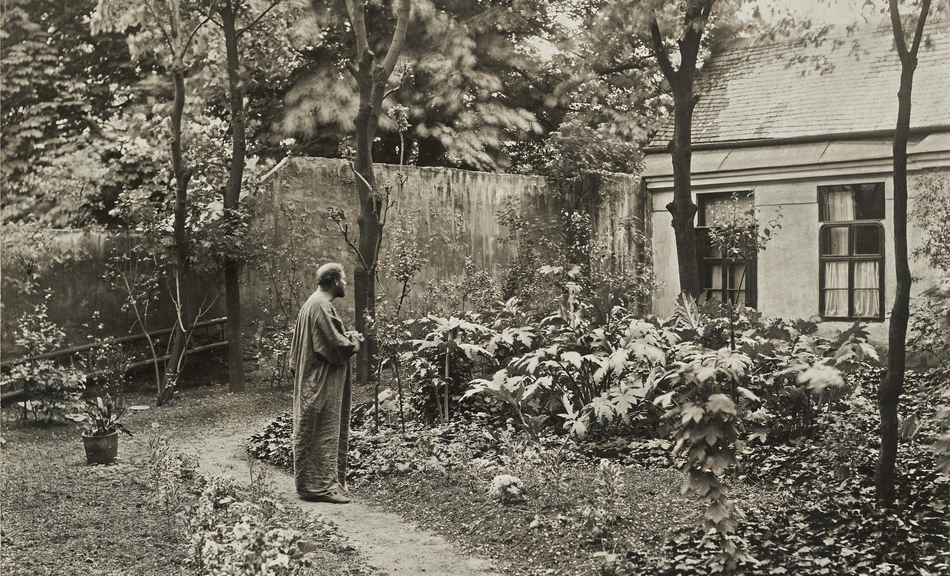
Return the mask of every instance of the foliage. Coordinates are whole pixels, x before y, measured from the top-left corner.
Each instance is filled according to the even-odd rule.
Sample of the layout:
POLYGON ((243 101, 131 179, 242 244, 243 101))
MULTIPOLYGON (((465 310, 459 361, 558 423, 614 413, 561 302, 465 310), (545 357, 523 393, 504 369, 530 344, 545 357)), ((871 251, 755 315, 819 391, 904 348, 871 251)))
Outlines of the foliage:
POLYGON ((36 357, 61 349, 66 335, 61 328, 49 320, 47 313, 51 293, 47 291, 44 299, 33 312, 26 313, 20 318, 15 343, 25 351, 26 359, 12 367, 9 375, 4 378, 5 382, 21 389, 26 399, 23 403, 22 419, 27 420, 29 410, 37 421, 41 414, 46 416, 47 423, 60 419, 80 405, 79 401, 86 384, 86 377, 81 367, 63 364, 53 359, 36 357))
POLYGON ((626 486, 623 467, 609 459, 601 459, 597 467, 596 486, 596 502, 592 505, 585 506, 580 509, 579 515, 582 520, 581 527, 593 540, 601 540, 609 536, 613 528, 627 515, 626 486))
MULTIPOLYGON (((534 138, 540 129, 532 110, 543 110, 543 94, 537 90, 537 83, 547 83, 541 61, 527 40, 540 36, 552 18, 544 4, 535 0, 519 0, 515 3, 492 1, 473 5, 463 3, 435 4, 428 1, 414 3, 405 42, 400 55, 398 90, 383 100, 383 112, 393 106, 405 106, 411 128, 405 135, 405 146, 399 146, 398 122, 385 116, 380 117, 380 129, 373 152, 376 161, 397 164, 401 155, 408 164, 488 169, 509 164, 506 149, 509 143, 534 138)), ((356 51, 352 30, 342 5, 322 4, 311 14, 307 14, 293 27, 299 44, 312 63, 300 70, 298 82, 288 95, 285 125, 287 133, 295 138, 297 147, 309 155, 336 156, 336 143, 351 131, 358 106, 356 92, 338 72, 356 51)), ((396 19, 393 2, 369 4, 365 12, 368 46, 378 55, 386 54, 396 19)))
MULTIPOLYGON (((481 312, 489 312, 496 307, 501 297, 502 290, 490 271, 479 267, 471 257, 459 254, 459 258, 463 261, 463 271, 461 275, 448 278, 430 279, 421 284, 418 297, 413 304, 413 311, 417 314, 432 314, 446 316, 459 312, 472 311, 481 312)), ((453 245, 450 249, 456 249, 453 245)))
POLYGON ((402 221, 396 221, 387 234, 389 241, 385 251, 381 258, 382 262, 380 268, 384 271, 387 278, 394 280, 399 288, 399 293, 395 300, 394 316, 398 317, 410 292, 416 276, 427 262, 425 255, 429 252, 430 244, 420 245, 418 241, 419 236, 417 231, 410 229, 402 221))
POLYGON ((2 227, 2 254, 4 275, 2 279, 4 292, 9 297, 15 294, 28 295, 36 293, 39 280, 50 267, 68 260, 74 256, 73 252, 59 250, 56 246, 54 234, 46 224, 34 219, 26 219, 19 222, 3 222, 2 227))
MULTIPOLYGON (((686 475, 682 491, 693 490, 708 503, 703 518, 703 527, 720 551, 707 560, 710 572, 733 572, 739 562, 750 561, 741 539, 736 537, 736 527, 744 517, 736 503, 726 499, 724 483, 720 480, 724 473, 738 465, 735 448, 738 437, 738 413, 736 403, 725 393, 738 384, 751 366, 751 360, 743 354, 724 349, 708 352, 698 348, 686 346, 679 353, 668 374, 674 381, 687 383, 685 389, 672 391, 656 399, 656 403, 670 407, 663 418, 671 421, 678 438, 673 454, 685 449, 687 459, 682 468, 686 475)), ((755 400, 754 394, 743 388, 738 388, 755 400)))
POLYGON ((115 406, 110 398, 96 397, 96 400, 87 400, 84 411, 80 414, 69 415, 70 419, 80 422, 85 422, 85 436, 105 436, 120 431, 131 437, 132 433, 120 420, 124 413, 122 409, 115 406))
POLYGON ((76 225, 103 215, 98 203, 108 201, 109 185, 103 175, 109 156, 114 153, 115 145, 111 140, 110 122, 127 111, 134 99, 125 87, 152 73, 152 62, 146 58, 135 67, 130 61, 124 37, 119 34, 106 34, 93 41, 87 17, 97 4, 91 0, 82 0, 65 4, 51 0, 10 0, 4 3, 2 23, 4 42, 1 50, 4 81, 0 90, 4 102, 2 150, 3 221, 37 219, 47 226, 62 228, 76 225))
POLYGON ((634 174, 640 172, 642 153, 637 145, 625 140, 613 131, 605 123, 593 128, 574 119, 563 122, 558 130, 549 135, 544 146, 544 152, 548 159, 539 172, 544 175, 554 179, 567 180, 575 177, 583 172, 612 173, 623 173, 634 174))
POLYGON ((528 308, 541 310, 542 314, 547 312, 550 304, 560 292, 550 279, 543 276, 540 271, 545 262, 559 262, 559 250, 563 243, 555 227, 538 219, 528 219, 522 214, 520 204, 512 200, 499 210, 497 216, 499 224, 507 229, 507 237, 501 241, 515 244, 516 259, 506 265, 503 275, 501 290, 503 299, 517 298, 528 308))
POLYGON ((950 208, 947 191, 950 186, 950 176, 942 172, 934 172, 916 179, 914 189, 916 193, 910 215, 915 224, 924 231, 923 241, 913 251, 914 258, 925 260, 945 279, 942 284, 930 287, 918 298, 910 302, 912 306, 907 347, 915 352, 933 354, 942 365, 950 364, 950 312, 947 305, 947 279, 950 275, 950 208))
POLYGON ((124 344, 110 340, 96 342, 88 363, 89 377, 104 391, 106 396, 114 399, 116 405, 121 408, 124 404, 123 397, 130 379, 128 374, 134 355, 124 344))
POLYGON ((285 469, 289 469, 293 467, 292 438, 292 414, 284 413, 278 417, 263 429, 253 434, 248 441, 248 452, 253 457, 285 469))
POLYGON ((171 533, 185 531, 188 525, 188 506, 190 502, 186 484, 196 479, 196 470, 199 464, 196 457, 183 455, 172 450, 167 436, 153 435, 148 439, 149 461, 146 481, 151 491, 151 499, 158 504, 164 512, 164 518, 171 533))
POLYGON ((191 536, 189 560, 199 574, 223 574, 231 576, 284 575, 298 574, 309 564, 308 553, 316 549, 313 544, 305 540, 300 532, 286 526, 269 526, 263 511, 268 505, 282 509, 282 505, 267 497, 262 501, 255 502, 242 492, 232 477, 211 477, 205 484, 190 520, 189 529, 191 536))
POLYGON ((474 364, 478 357, 490 357, 488 351, 479 344, 488 333, 488 328, 476 322, 455 316, 444 318, 431 315, 414 323, 411 329, 422 337, 410 340, 413 350, 410 359, 401 361, 411 367, 409 378, 414 385, 421 386, 422 394, 418 397, 423 405, 415 407, 427 418, 438 418, 444 421, 450 418, 450 405, 462 396, 467 385, 471 381, 474 364))
POLYGON ((307 295, 301 278, 310 261, 304 250, 314 214, 307 208, 292 202, 283 203, 273 207, 279 216, 280 226, 263 211, 256 208, 272 202, 273 198, 261 194, 256 203, 248 206, 254 222, 252 236, 249 242, 253 252, 249 264, 260 276, 264 285, 264 296, 257 296, 257 304, 264 318, 273 320, 272 324, 266 320, 257 329, 258 361, 261 369, 271 374, 276 382, 282 382, 287 369, 286 361, 290 346, 290 330, 307 295))
POLYGON ((950 476, 950 389, 944 391, 941 400, 945 403, 937 409, 936 418, 938 425, 942 427, 942 432, 938 435, 934 444, 934 450, 937 455, 936 467, 943 475, 950 476))

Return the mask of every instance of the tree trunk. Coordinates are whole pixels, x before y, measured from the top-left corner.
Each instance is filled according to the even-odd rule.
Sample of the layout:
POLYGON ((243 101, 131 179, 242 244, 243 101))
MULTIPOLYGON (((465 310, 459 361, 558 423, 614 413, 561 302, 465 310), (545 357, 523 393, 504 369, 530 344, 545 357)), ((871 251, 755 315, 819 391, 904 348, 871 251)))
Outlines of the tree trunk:
POLYGON ((190 178, 190 171, 185 168, 182 150, 182 121, 185 99, 184 67, 179 54, 176 54, 172 69, 174 89, 174 98, 172 112, 170 118, 170 143, 174 177, 176 182, 173 233, 176 260, 175 265, 176 284, 174 297, 178 311, 175 327, 170 338, 171 348, 164 375, 159 387, 157 400, 160 405, 165 403, 173 394, 179 371, 183 363, 185 323, 190 317, 189 297, 192 291, 189 276, 189 252, 186 216, 187 204, 187 189, 190 178))
POLYGON ((357 174, 357 185, 360 210, 358 218, 359 238, 358 242, 359 258, 354 273, 354 302, 356 330, 366 335, 357 357, 356 378, 361 382, 368 382, 371 377, 371 367, 374 361, 375 338, 367 330, 367 320, 375 319, 375 272, 378 253, 376 249, 382 230, 372 154, 372 146, 381 106, 382 97, 377 98, 378 89, 373 77, 376 60, 375 55, 368 49, 364 49, 355 73, 359 92, 360 106, 355 120, 356 136, 356 152, 354 169, 357 174))
MULTIPOLYGON (((227 221, 238 217, 235 212, 238 207, 245 163, 246 151, 246 140, 243 85, 239 73, 239 64, 238 41, 235 23, 236 14, 232 0, 222 2, 219 9, 222 19, 222 25, 225 39, 230 96, 232 147, 229 175, 223 198, 224 216, 227 221)), ((233 392, 244 391, 245 381, 243 357, 242 324, 240 285, 241 263, 229 257, 224 264, 227 323, 229 390, 233 392)))
POLYGON ((691 185, 691 123, 694 104, 691 85, 688 93, 674 92, 674 134, 669 146, 672 159, 674 183, 674 200, 665 206, 671 214, 676 244, 680 291, 695 298, 699 296, 702 289, 699 276, 699 268, 697 244, 694 222, 697 207, 692 200, 691 185))
POLYGON ((669 145, 672 160, 674 184, 674 199, 667 207, 671 214, 676 244, 680 291, 697 298, 702 290, 699 274, 699 263, 694 218, 698 209, 692 199, 691 184, 691 122, 696 100, 693 95, 693 88, 697 62, 703 34, 715 0, 688 3, 684 17, 684 35, 679 41, 680 67, 674 70, 655 16, 650 22, 654 53, 661 69, 672 90, 674 102, 674 133, 669 145))
POLYGON ((355 327, 367 337, 358 354, 357 377, 362 382, 367 382, 371 377, 377 349, 376 337, 367 333, 367 320, 375 319, 375 284, 378 255, 383 231, 388 199, 377 191, 373 164, 372 147, 389 79, 404 45, 410 13, 410 0, 399 0, 396 11, 397 20, 390 47, 381 62, 368 46, 365 17, 365 0, 347 0, 346 5, 356 41, 358 62, 347 67, 356 80, 359 96, 359 107, 355 121, 356 139, 356 156, 354 169, 357 174, 357 189, 360 203, 358 255, 359 261, 354 273, 355 327))
POLYGON ((907 328, 909 317, 909 305, 912 280, 908 260, 907 219, 907 151, 911 114, 913 77, 917 64, 917 55, 924 27, 929 10, 930 0, 924 0, 911 49, 906 48, 903 31, 896 0, 890 0, 890 10, 897 50, 901 60, 901 80, 898 95, 899 107, 897 124, 893 145, 894 190, 894 234, 897 289, 889 325, 887 370, 879 391, 878 401, 881 420, 881 441, 879 457, 875 474, 875 486, 878 500, 885 504, 892 504, 896 497, 896 476, 895 471, 898 443, 898 406, 904 382, 907 328))

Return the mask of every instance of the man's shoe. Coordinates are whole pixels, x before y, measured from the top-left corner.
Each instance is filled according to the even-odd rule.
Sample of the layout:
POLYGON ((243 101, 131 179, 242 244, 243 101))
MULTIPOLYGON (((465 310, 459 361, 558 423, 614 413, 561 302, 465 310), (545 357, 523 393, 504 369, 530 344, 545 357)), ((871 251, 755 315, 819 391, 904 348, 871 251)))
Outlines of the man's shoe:
POLYGON ((316 502, 321 502, 339 504, 349 503, 350 499, 340 492, 332 492, 328 494, 316 494, 304 492, 299 493, 300 498, 307 501, 316 502))

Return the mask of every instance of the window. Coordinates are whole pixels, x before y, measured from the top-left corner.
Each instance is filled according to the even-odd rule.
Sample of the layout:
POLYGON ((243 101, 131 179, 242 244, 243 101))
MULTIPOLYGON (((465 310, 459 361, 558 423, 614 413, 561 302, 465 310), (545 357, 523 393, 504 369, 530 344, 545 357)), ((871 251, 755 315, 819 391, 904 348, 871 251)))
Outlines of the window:
POLYGON ((726 302, 738 303, 748 306, 755 306, 755 264, 754 253, 751 259, 744 258, 735 254, 724 254, 722 250, 712 239, 711 230, 718 226, 755 226, 753 196, 751 192, 739 192, 720 194, 703 194, 698 196, 699 211, 698 215, 701 271, 701 279, 703 288, 709 298, 726 302))
POLYGON ((820 312, 823 317, 847 319, 883 319, 884 226, 884 183, 818 187, 820 231, 820 312))

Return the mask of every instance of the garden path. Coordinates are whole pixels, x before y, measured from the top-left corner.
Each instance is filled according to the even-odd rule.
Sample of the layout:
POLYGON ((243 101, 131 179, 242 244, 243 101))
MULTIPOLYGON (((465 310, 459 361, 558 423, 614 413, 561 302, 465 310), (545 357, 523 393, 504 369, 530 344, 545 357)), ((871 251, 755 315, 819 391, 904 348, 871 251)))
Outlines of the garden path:
MULTIPOLYGON (((428 574, 442 576, 500 576, 488 560, 462 554, 442 537, 424 531, 393 514, 376 510, 357 500, 345 505, 309 502, 297 499, 292 475, 273 467, 269 477, 272 490, 283 499, 294 503, 310 514, 319 514, 337 524, 364 556, 369 564, 394 576, 428 574)), ((199 471, 214 475, 230 475, 242 481, 249 478, 249 464, 241 446, 251 433, 247 430, 258 430, 264 427, 270 419, 259 421, 219 428, 211 438, 177 438, 177 449, 186 454, 197 454, 199 461, 199 471)))

